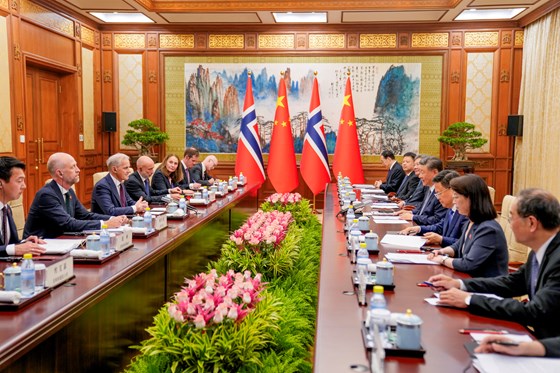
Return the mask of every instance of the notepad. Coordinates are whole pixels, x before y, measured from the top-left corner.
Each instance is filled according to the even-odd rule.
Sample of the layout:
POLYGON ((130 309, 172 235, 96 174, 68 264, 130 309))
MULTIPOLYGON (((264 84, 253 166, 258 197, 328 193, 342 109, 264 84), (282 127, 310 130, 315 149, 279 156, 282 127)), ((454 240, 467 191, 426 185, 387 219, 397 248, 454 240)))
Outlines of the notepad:
POLYGON ((427 259, 428 255, 418 254, 396 253, 386 253, 385 258, 393 263, 410 264, 416 264, 435 265, 439 265, 439 263, 436 263, 427 259))
POLYGON ((39 245, 46 249, 45 254, 65 254, 78 247, 84 242, 84 239, 43 239, 47 243, 39 245))
MULTIPOLYGON (((425 239, 420 236, 413 236, 396 234, 386 234, 381 241, 382 244, 388 245, 395 246, 399 248, 412 249, 419 249, 426 243, 426 239, 425 239)), ((395 221, 392 222, 395 224, 395 221)))
POLYGON ((375 224, 408 224, 409 222, 405 220, 399 219, 397 216, 396 219, 387 218, 383 217, 385 218, 374 218, 373 220, 375 224))
POLYGON ((504 355, 495 353, 488 353, 486 354, 475 354, 476 359, 473 359, 473 366, 481 372, 488 373, 502 373, 504 372, 513 373, 558 372, 560 365, 560 358, 526 357, 504 355))

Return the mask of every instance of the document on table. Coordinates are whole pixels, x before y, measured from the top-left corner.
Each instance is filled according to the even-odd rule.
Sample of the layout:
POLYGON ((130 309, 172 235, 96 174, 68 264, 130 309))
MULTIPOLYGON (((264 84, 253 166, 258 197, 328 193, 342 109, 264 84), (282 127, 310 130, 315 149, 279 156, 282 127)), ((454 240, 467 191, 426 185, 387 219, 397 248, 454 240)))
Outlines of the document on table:
MULTIPOLYGON (((444 304, 439 304, 439 293, 435 292, 437 293, 433 293, 434 297, 429 298, 425 298, 424 300, 431 305, 435 306, 446 307, 451 307, 451 306, 444 304)), ((490 298, 494 298, 499 300, 503 299, 503 298, 497 295, 489 293, 473 293, 473 295, 477 295, 484 296, 490 298)), ((484 333, 470 333, 473 338, 478 342, 484 337, 490 334, 485 334, 478 340, 475 336, 481 335, 484 333)), ((530 337, 526 336, 527 337, 528 337, 530 341, 530 337)), ((516 338, 511 338, 514 339, 516 338)))
MULTIPOLYGON (((527 334, 514 334, 508 333, 506 334, 501 334, 500 336, 506 337, 516 342, 531 342, 532 338, 527 334)), ((495 336, 495 334, 483 333, 470 333, 470 336, 478 343, 480 343, 485 337, 490 336, 495 336)))
POLYGON ((395 203, 373 203, 372 206, 373 209, 398 209, 398 205, 395 203))
POLYGON ((47 243, 39 245, 46 249, 45 254, 65 254, 78 247, 84 242, 84 238, 80 239, 43 239, 47 243))
POLYGON ((405 220, 400 219, 397 217, 394 218, 394 219, 391 217, 378 217, 380 218, 375 218, 373 219, 374 223, 379 224, 408 224, 409 222, 405 220))
POLYGON ((415 264, 436 265, 440 265, 427 259, 427 255, 419 254, 395 253, 385 253, 385 258, 393 263, 410 264, 415 264))
POLYGON ((382 244, 396 246, 400 248, 413 249, 419 249, 426 243, 426 239, 425 239, 420 236, 413 236, 396 234, 386 234, 381 241, 382 244))
POLYGON ((527 357, 513 356, 491 353, 485 354, 475 354, 476 359, 473 359, 473 366, 481 372, 486 373, 501 373, 505 372, 512 373, 524 373, 547 372, 558 372, 560 365, 560 358, 527 357))

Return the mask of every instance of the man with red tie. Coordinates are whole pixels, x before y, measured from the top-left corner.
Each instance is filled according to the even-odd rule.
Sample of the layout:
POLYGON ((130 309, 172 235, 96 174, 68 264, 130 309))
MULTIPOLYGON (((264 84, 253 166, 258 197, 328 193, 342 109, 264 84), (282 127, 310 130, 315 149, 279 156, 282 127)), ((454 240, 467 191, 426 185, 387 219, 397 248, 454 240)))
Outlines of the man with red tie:
POLYGON ((107 163, 109 173, 105 177, 98 181, 94 187, 92 194, 91 208, 92 212, 114 216, 125 215, 131 215, 137 213, 143 213, 149 204, 141 198, 135 202, 128 194, 123 183, 128 179, 131 172, 129 156, 121 153, 117 153, 108 158, 107 163))
POLYGON ((46 251, 38 244, 45 243, 36 236, 30 236, 21 244, 19 239, 17 229, 12 216, 11 209, 7 204, 8 202, 19 198, 26 187, 25 180, 25 164, 14 157, 2 156, 0 159, 0 220, 1 224, 0 231, 0 256, 18 255, 19 256, 28 253, 39 255, 46 251))

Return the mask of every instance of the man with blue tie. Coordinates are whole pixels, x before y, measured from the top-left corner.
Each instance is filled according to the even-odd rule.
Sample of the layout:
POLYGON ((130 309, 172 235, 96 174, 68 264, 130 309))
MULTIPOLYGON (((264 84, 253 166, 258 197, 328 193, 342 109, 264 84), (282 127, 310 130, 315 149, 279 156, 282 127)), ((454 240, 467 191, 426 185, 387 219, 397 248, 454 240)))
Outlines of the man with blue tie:
POLYGON ((423 184, 429 188, 425 194, 423 202, 412 211, 400 211, 399 216, 405 220, 411 220, 418 225, 428 225, 435 224, 446 216, 447 208, 443 207, 435 195, 433 179, 443 168, 443 163, 438 157, 428 157, 421 159, 419 167, 419 176, 423 184))
POLYGON ((450 181, 455 178, 460 176, 456 171, 448 170, 441 170, 433 179, 435 195, 442 206, 448 209, 448 212, 444 218, 435 224, 431 225, 413 226, 404 229, 400 234, 416 234, 423 235, 429 245, 437 245, 442 247, 446 247, 451 245, 458 240, 462 233, 464 227, 468 220, 466 216, 459 214, 453 202, 453 194, 450 185, 450 181))
POLYGON ((412 152, 408 152, 403 155, 402 166, 403 172, 406 174, 401 184, 396 192, 396 197, 401 200, 406 200, 411 197, 415 190, 419 182, 419 178, 414 171, 414 165, 416 154, 412 152))
POLYGON ((47 168, 51 176, 52 180, 44 186, 36 193, 25 224, 24 237, 32 235, 48 238, 55 238, 66 232, 81 232, 85 230, 99 230, 104 222, 110 229, 123 225, 127 220, 126 216, 112 216, 98 214, 87 211, 78 199, 72 187, 79 181, 80 170, 75 160, 70 154, 59 152, 51 155, 47 162, 47 168))
POLYGON ((179 187, 163 190, 155 190, 151 187, 149 178, 153 175, 155 165, 153 160, 147 156, 140 156, 136 162, 137 170, 131 174, 125 182, 126 190, 133 200, 139 200, 140 198, 149 203, 153 203, 162 202, 162 198, 166 196, 175 199, 180 199, 182 191, 179 187))
POLYGON ((389 169, 385 183, 379 180, 374 183, 374 186, 383 190, 385 193, 396 192, 401 184, 405 176, 402 166, 395 160, 395 156, 392 150, 384 150, 381 154, 381 161, 384 167, 389 169))
POLYGON ((540 339, 560 336, 560 254, 560 203, 553 194, 542 189, 532 188, 521 191, 511 206, 509 219, 516 241, 531 248, 527 262, 515 272, 502 276, 491 278, 479 278, 456 280, 444 275, 432 276, 429 280, 437 287, 449 290, 440 292, 439 303, 469 310, 472 314, 517 322, 533 329, 536 337, 540 339), (511 298, 529 295, 529 302, 522 302, 511 298), (489 298, 477 293, 487 293, 497 295, 505 299, 489 298))
POLYGON ((39 245, 45 242, 36 236, 29 236, 25 242, 20 243, 16 226, 11 213, 11 209, 6 203, 17 199, 22 195, 23 191, 26 187, 25 180, 25 164, 17 159, 9 156, 2 156, 0 159, 0 220, 1 224, 0 231, 0 256, 8 256, 15 255, 20 256, 27 253, 38 255, 44 253, 45 249, 39 245))
POLYGON ((107 164, 109 173, 95 184, 92 194, 91 208, 92 212, 114 216, 123 215, 132 215, 136 213, 143 213, 149 204, 141 198, 135 202, 128 194, 123 183, 129 178, 130 170, 130 161, 128 156, 122 153, 118 153, 108 157, 107 164))
POLYGON ((192 147, 187 147, 184 152, 184 157, 180 163, 180 167, 182 167, 184 178, 180 185, 183 189, 187 189, 196 190, 200 188, 202 184, 197 183, 194 179, 192 172, 193 167, 198 163, 199 152, 196 148, 192 147))

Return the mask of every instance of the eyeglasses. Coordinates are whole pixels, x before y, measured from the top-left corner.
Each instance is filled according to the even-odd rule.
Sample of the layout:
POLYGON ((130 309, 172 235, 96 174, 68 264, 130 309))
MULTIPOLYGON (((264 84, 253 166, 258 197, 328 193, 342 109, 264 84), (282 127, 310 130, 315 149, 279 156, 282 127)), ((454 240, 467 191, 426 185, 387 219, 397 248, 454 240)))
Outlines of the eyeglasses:
POLYGON ((436 192, 433 194, 437 197, 440 197, 445 191, 449 190, 449 188, 446 188, 438 192, 436 192))

